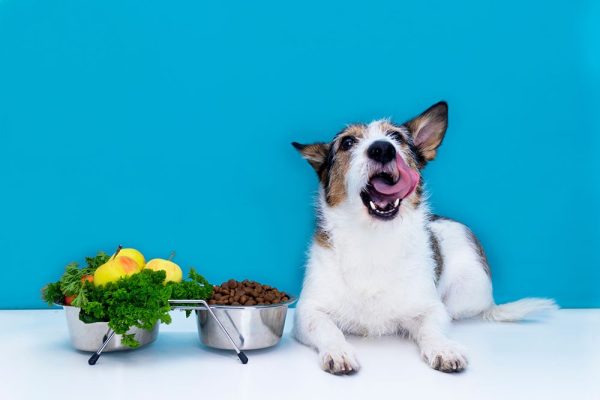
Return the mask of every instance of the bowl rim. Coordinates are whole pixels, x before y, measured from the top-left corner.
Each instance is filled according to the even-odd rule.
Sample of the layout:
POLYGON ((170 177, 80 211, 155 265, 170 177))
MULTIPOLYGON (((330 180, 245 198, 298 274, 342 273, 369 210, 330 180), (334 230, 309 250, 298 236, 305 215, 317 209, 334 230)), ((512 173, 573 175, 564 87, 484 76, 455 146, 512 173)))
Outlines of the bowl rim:
MULTIPOLYGON (((288 307, 293 304, 298 300, 298 297, 290 296, 289 300, 285 302, 274 304, 259 304, 250 306, 242 305, 227 305, 209 304, 211 309, 263 309, 283 307, 288 307)), ((80 307, 55 303, 53 303, 57 306, 65 308, 70 308, 81 309, 80 307)), ((202 304, 194 306, 195 311, 203 310, 207 309, 202 304)), ((177 299, 183 303, 178 304, 171 304, 171 306, 180 307, 185 307, 183 301, 188 299, 177 299)))
MULTIPOLYGON (((274 308, 287 307, 296 302, 298 299, 297 297, 291 296, 289 300, 285 302, 274 304, 260 304, 248 306, 244 305, 229 305, 209 304, 210 309, 224 309, 228 310, 235 309, 244 309, 242 310, 251 309, 265 309, 274 308)), ((199 311, 206 310, 206 307, 202 305, 198 305, 194 307, 194 311, 199 311)), ((182 306, 186 303, 180 303, 182 304, 177 304, 177 306, 182 306)))
POLYGON ((291 297, 288 301, 280 303, 274 304, 259 304, 250 306, 240 305, 224 305, 212 304, 214 305, 209 304, 210 308, 227 309, 250 309, 257 308, 255 309, 270 308, 274 308, 286 306, 286 307, 296 302, 298 297, 291 297))

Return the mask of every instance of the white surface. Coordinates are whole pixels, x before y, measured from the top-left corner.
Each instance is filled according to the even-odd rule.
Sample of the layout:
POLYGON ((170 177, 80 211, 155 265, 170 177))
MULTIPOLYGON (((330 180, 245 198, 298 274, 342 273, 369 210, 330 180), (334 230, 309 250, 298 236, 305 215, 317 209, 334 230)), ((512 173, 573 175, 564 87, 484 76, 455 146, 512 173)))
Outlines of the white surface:
POLYGON ((420 360, 415 344, 397 337, 369 338, 351 338, 363 368, 357 375, 340 377, 327 374, 318 369, 316 353, 294 341, 290 336, 291 320, 289 314, 285 337, 278 346, 269 350, 247 352, 250 362, 243 366, 232 352, 211 350, 201 346, 197 336, 194 317, 186 320, 182 312, 173 312, 173 324, 162 327, 157 342, 136 351, 104 354, 95 366, 87 366, 88 354, 74 351, 70 347, 63 310, 41 310, 37 311, 0 311, 0 399, 101 399, 106 400, 146 398, 151 399, 323 399, 358 399, 381 398, 408 399, 439 398, 448 399, 600 399, 600 310, 562 310, 541 322, 495 323, 479 321, 463 321, 453 325, 450 336, 469 348, 470 364, 468 370, 460 374, 448 375, 430 369, 420 360))

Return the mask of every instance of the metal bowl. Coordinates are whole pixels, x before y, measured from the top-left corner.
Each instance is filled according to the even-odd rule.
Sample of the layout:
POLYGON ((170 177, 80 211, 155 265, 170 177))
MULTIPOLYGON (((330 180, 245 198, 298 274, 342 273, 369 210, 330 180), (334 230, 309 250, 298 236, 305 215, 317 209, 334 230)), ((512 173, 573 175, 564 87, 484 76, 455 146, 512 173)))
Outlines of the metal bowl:
MULTIPOLYGON (((284 328, 288 306, 294 303, 296 299, 292 298, 284 303, 268 305, 245 306, 211 305, 211 310, 222 324, 240 350, 251 350, 267 348, 278 344, 282 336, 284 328)), ((231 344, 220 328, 215 320, 211 317, 206 309, 196 310, 198 331, 201 342, 206 346, 219 349, 233 349, 231 344)))
MULTIPOLYGON (((109 330, 108 322, 84 323, 79 318, 80 308, 63 305, 65 312, 71 342, 74 348, 81 351, 96 352, 103 343, 109 330)), ((140 347, 156 340, 159 329, 158 322, 150 331, 135 327, 131 328, 128 332, 134 334, 134 338, 140 343, 140 347)), ((102 352, 129 350, 133 349, 122 344, 122 335, 116 333, 102 352)))

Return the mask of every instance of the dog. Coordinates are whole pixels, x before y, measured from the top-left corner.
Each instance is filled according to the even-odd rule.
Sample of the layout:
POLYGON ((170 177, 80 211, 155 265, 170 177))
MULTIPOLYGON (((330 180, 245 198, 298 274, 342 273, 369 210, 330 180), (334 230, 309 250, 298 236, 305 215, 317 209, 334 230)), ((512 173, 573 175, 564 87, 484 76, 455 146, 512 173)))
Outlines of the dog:
POLYGON ((553 300, 529 298, 497 306, 493 299, 490 269, 481 244, 469 228, 459 222, 432 214, 428 205, 421 171, 434 158, 444 138, 448 123, 448 105, 442 101, 432 106, 415 118, 399 126, 385 119, 365 124, 348 125, 328 143, 292 144, 316 171, 319 181, 316 231, 309 250, 303 286, 295 314, 294 335, 298 341, 317 350, 321 369, 334 374, 350 374, 358 371, 360 366, 352 346, 346 341, 345 334, 368 336, 406 334, 415 341, 425 362, 434 369, 445 372, 460 372, 469 364, 463 347, 448 338, 445 333, 450 320, 480 316, 487 320, 514 321, 522 319, 533 313, 557 308, 553 300))

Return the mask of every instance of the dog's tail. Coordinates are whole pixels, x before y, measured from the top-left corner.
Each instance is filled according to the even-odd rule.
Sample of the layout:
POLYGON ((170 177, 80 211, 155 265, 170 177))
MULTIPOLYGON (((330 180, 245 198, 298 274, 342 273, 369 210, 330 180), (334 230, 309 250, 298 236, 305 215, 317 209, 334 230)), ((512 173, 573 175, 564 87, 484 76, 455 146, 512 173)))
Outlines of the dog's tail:
POLYGON ((518 321, 524 319, 533 314, 549 312, 556 310, 559 308, 553 299, 537 298, 525 298, 520 300, 499 305, 495 305, 482 313, 482 317, 487 320, 494 321, 500 321, 505 322, 518 321))

